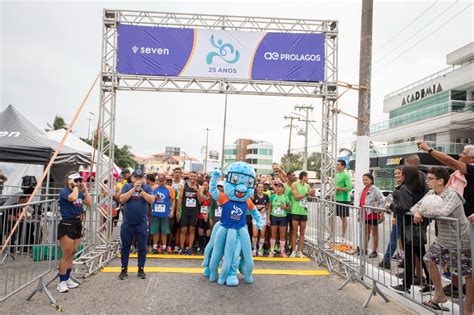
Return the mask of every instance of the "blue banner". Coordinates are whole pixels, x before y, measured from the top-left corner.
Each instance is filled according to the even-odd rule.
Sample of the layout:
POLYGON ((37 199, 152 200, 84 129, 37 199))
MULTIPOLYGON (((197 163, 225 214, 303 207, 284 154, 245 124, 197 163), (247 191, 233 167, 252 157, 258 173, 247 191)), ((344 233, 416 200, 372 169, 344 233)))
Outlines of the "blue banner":
POLYGON ((259 80, 317 82, 325 80, 325 37, 323 33, 304 34, 300 33, 252 32, 170 28, 119 24, 118 31, 117 72, 124 74, 213 78, 229 78, 259 80))

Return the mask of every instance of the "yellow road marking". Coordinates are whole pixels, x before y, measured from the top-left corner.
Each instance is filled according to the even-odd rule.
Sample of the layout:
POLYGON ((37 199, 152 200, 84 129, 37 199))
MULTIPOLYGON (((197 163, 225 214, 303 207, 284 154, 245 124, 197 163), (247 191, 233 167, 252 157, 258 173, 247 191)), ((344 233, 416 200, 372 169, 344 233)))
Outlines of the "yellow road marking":
MULTIPOLYGON (((203 260, 205 256, 199 255, 184 255, 164 254, 147 254, 147 258, 152 259, 178 259, 203 260)), ((286 258, 276 257, 272 258, 264 257, 253 257, 253 261, 262 261, 285 262, 309 262, 312 260, 308 258, 286 258)), ((136 258, 139 256, 136 254, 130 254, 129 258, 136 258)), ((120 257, 120 255, 117 256, 120 257)))
MULTIPOLYGON (((254 269, 253 272, 254 275, 284 275, 307 276, 328 276, 329 272, 326 270, 304 270, 272 269, 254 269)), ((204 269, 202 268, 175 267, 167 267, 149 266, 144 268, 144 271, 150 273, 177 273, 198 274, 202 274, 204 269)), ((107 273, 118 273, 121 271, 121 267, 105 267, 100 271, 107 273)), ((137 267, 129 267, 128 270, 130 272, 137 272, 137 267)))

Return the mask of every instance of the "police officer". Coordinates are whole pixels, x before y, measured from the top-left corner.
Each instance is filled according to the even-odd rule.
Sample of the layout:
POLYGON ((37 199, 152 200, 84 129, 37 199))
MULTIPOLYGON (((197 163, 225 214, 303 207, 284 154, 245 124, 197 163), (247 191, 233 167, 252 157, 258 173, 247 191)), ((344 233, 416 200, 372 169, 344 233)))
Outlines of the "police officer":
POLYGON ((127 276, 127 272, 130 250, 132 242, 135 236, 138 246, 138 277, 145 279, 146 275, 143 270, 146 259, 148 231, 148 209, 147 204, 152 204, 155 200, 151 186, 145 184, 144 173, 141 169, 136 169, 132 174, 131 179, 131 183, 127 183, 123 186, 120 197, 120 202, 125 205, 124 211, 123 222, 120 235, 121 239, 121 264, 122 268, 119 277, 120 280, 124 280, 127 276))

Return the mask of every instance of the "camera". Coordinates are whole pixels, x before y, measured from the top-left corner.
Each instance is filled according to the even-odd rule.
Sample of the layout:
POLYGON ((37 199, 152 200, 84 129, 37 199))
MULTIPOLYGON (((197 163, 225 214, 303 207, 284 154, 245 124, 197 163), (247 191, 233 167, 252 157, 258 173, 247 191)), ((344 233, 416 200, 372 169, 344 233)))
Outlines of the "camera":
POLYGON ((73 180, 75 184, 76 182, 76 184, 82 182, 83 182, 83 178, 77 178, 73 180))
POLYGON ((143 189, 141 184, 137 186, 136 185, 135 191, 137 192, 141 192, 143 189))

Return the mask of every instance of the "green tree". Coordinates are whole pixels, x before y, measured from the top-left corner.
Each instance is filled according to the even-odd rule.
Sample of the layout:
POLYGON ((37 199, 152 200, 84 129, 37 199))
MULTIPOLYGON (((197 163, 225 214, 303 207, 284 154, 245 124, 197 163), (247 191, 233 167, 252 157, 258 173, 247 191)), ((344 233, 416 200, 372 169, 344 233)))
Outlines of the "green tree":
MULTIPOLYGON (((130 167, 135 168, 136 164, 136 162, 133 158, 133 154, 130 152, 131 146, 127 145, 124 145, 121 147, 114 145, 114 160, 115 164, 121 168, 126 168, 130 167)), ((81 140, 94 147, 97 149, 97 141, 93 141, 93 139, 81 138, 81 140)), ((107 140, 104 140, 107 142, 104 144, 108 144, 107 140)))
MULTIPOLYGON (((287 170, 288 160, 288 155, 282 156, 281 161, 281 167, 287 171, 295 171, 303 169, 303 153, 298 153, 296 154, 290 154, 289 162, 290 162, 289 170, 287 170)), ((308 171, 313 171, 317 172, 318 178, 321 172, 321 152, 313 152, 309 155, 307 164, 308 166, 308 171)))
POLYGON ((44 130, 49 131, 50 131, 62 129, 67 129, 68 127, 66 123, 65 122, 64 118, 63 118, 60 116, 56 115, 52 124, 52 125, 49 123, 47 123, 47 127, 49 127, 44 130))

